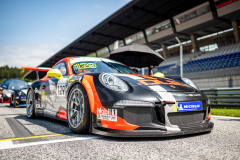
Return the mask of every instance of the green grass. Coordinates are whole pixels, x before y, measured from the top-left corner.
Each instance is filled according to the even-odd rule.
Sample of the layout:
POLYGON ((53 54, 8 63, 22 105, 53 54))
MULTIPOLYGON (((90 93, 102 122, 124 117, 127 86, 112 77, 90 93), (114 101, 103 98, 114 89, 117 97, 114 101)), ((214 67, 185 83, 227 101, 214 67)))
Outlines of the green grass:
POLYGON ((235 109, 221 108, 211 108, 211 114, 214 115, 228 116, 235 117, 240 117, 240 109, 235 109))

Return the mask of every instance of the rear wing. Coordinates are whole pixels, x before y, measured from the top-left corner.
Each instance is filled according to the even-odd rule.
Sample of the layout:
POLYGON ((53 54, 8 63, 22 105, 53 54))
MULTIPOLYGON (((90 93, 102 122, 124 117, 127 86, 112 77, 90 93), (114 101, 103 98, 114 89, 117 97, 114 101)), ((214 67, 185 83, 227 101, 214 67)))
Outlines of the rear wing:
POLYGON ((37 72, 42 71, 48 71, 52 68, 42 67, 22 67, 21 70, 22 73, 26 70, 36 71, 37 77, 37 81, 39 78, 39 73, 37 72))
POLYGON ((22 73, 26 70, 41 71, 48 71, 52 68, 42 67, 22 67, 21 70, 22 73))

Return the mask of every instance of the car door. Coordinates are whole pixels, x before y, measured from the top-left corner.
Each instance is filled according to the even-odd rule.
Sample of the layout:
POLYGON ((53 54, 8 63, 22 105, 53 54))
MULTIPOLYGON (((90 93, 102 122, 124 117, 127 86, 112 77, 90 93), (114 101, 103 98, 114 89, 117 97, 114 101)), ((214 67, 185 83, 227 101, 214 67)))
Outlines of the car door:
POLYGON ((68 73, 67 66, 65 61, 62 61, 53 67, 52 69, 59 69, 61 73, 64 76, 60 79, 56 79, 58 78, 53 77, 47 80, 47 85, 44 85, 42 88, 42 98, 44 106, 45 104, 45 109, 44 114, 45 114, 59 118, 63 119, 66 119, 66 116, 63 116, 66 114, 61 114, 60 112, 64 112, 65 113, 66 109, 66 104, 67 104, 65 96, 66 84, 66 82, 70 75, 68 73), (63 115, 61 116, 59 117, 59 115, 63 115))

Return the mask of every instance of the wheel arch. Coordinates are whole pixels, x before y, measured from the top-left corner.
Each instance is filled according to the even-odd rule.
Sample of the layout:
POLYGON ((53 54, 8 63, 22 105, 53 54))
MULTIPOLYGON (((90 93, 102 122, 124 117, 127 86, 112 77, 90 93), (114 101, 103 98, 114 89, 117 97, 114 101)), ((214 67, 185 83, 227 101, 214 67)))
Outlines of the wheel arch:
POLYGON ((90 83, 86 81, 88 80, 83 79, 85 78, 83 77, 81 78, 80 78, 71 83, 67 90, 66 95, 67 104, 68 102, 70 93, 72 89, 75 85, 79 84, 84 88, 87 95, 86 94, 88 101, 90 114, 89 115, 90 124, 89 122, 89 130, 88 130, 90 134, 92 131, 92 112, 91 101, 89 95, 89 91, 93 96, 93 93, 91 89, 86 89, 89 87, 87 87, 89 84, 90 83))

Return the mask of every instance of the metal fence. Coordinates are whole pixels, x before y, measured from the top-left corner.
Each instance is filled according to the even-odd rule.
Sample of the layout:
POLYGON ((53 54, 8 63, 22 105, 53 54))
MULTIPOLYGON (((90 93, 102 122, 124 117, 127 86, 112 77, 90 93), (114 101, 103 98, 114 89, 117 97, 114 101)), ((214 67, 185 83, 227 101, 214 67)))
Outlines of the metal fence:
POLYGON ((222 88, 206 89, 202 89, 203 92, 207 95, 211 102, 210 105, 214 107, 227 106, 240 106, 240 87, 235 87, 237 88, 222 88))

